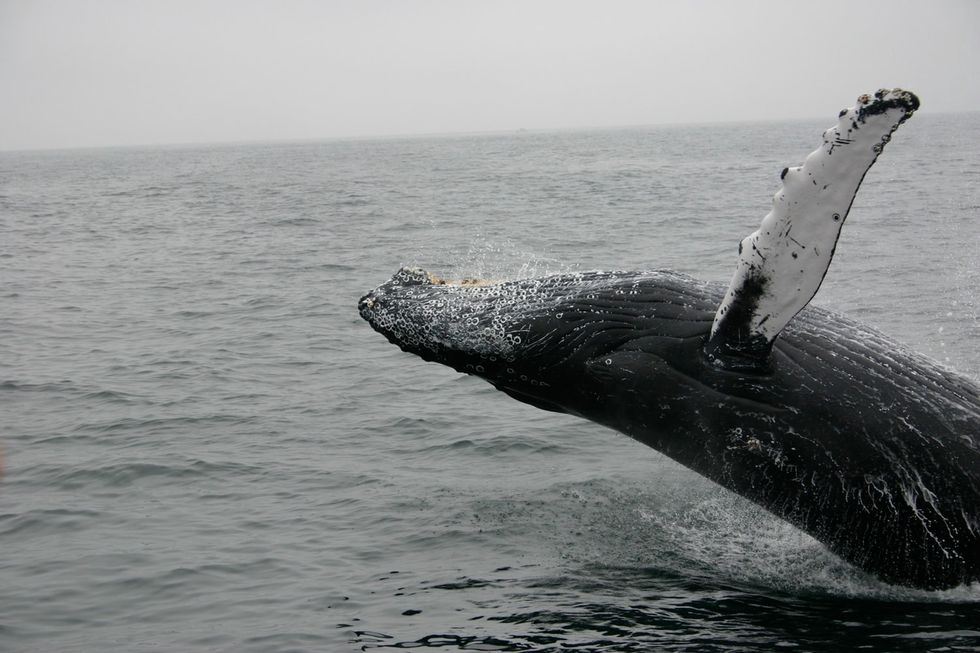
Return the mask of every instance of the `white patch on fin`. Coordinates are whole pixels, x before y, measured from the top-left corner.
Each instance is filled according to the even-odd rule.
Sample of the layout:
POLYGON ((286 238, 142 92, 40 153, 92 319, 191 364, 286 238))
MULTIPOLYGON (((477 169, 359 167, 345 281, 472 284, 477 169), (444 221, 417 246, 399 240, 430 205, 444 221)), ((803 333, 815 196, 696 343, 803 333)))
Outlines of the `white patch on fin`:
POLYGON ((741 242, 736 269, 727 293, 716 314, 706 352, 714 361, 723 366, 763 366, 773 342, 783 328, 815 295, 829 267, 841 229, 861 182, 892 134, 920 105, 916 96, 899 88, 859 97, 856 106, 842 111, 837 124, 824 132, 822 146, 809 155, 802 166, 782 170, 782 187, 775 195, 772 209, 755 232, 741 242))

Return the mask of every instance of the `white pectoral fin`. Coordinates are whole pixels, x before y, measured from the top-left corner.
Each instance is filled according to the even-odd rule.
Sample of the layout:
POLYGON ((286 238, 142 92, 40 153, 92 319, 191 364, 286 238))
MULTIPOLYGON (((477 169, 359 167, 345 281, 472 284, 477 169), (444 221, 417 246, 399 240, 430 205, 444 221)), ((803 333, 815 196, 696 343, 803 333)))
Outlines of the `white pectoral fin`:
POLYGON ((707 354, 720 365, 740 367, 764 366, 773 342, 784 327, 815 295, 830 265, 840 232, 861 182, 892 134, 919 106, 918 98, 910 92, 894 89, 861 96, 854 107, 841 111, 837 124, 824 132, 822 146, 808 156, 802 166, 785 169, 782 174, 783 185, 774 197, 772 210, 763 220, 759 228, 740 243, 736 269, 728 290, 716 314, 706 349, 707 354))

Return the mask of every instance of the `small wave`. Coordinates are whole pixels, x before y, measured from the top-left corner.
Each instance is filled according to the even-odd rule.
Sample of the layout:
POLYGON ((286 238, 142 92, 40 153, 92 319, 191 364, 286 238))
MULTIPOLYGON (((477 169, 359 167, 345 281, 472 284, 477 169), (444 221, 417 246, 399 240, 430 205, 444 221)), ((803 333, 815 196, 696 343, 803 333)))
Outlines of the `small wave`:
POLYGON ((112 404, 130 404, 147 401, 143 396, 112 389, 79 385, 69 380, 55 382, 37 383, 21 382, 13 380, 0 382, 0 392, 23 393, 49 393, 72 396, 84 401, 97 405, 112 404))
MULTIPOLYGON (((169 604, 172 613, 189 615, 191 611, 201 609, 195 598, 214 594, 223 588, 233 585, 243 577, 277 579, 281 582, 286 579, 297 579, 300 574, 283 559, 265 556, 254 560, 244 559, 227 563, 206 563, 198 565, 163 568, 148 566, 136 566, 121 573, 91 583, 89 589, 92 594, 104 597, 102 609, 109 613, 114 611, 126 614, 139 609, 150 596, 156 606, 169 604), (191 608, 187 603, 198 604, 191 608)), ((248 599, 237 602, 225 595, 223 602, 227 604, 244 604, 248 599)))
POLYGON ((201 318, 213 316, 216 313, 213 311, 203 311, 185 310, 181 310, 174 313, 177 317, 194 319, 197 318, 201 318))
POLYGON ((125 198, 142 198, 167 196, 173 194, 175 188, 153 185, 113 191, 108 191, 104 193, 104 197, 125 198))
POLYGON ((385 431, 390 431, 406 436, 422 436, 435 435, 442 432, 444 428, 448 425, 448 420, 437 416, 430 418, 401 416, 393 419, 390 424, 384 426, 385 431))
POLYGON ((298 632, 281 632, 272 634, 249 637, 242 642, 242 646, 249 650, 264 651, 284 651, 325 650, 337 642, 322 634, 318 634, 298 632))
POLYGON ((371 204, 372 200, 365 196, 351 194, 342 199, 337 200, 331 203, 335 206, 344 207, 356 207, 365 206, 371 204))
POLYGON ((317 263, 301 269, 309 270, 331 272, 339 272, 348 273, 360 269, 353 265, 338 263, 317 263))
POLYGON ((112 403, 129 404, 141 398, 136 395, 118 391, 110 390, 99 390, 90 392, 83 394, 81 398, 84 400, 97 403, 112 403))
POLYGON ((6 514, 0 515, 0 538, 11 538, 16 535, 28 537, 52 533, 64 533, 84 528, 93 523, 100 522, 103 514, 97 511, 82 509, 68 509, 59 508, 49 509, 30 510, 19 514, 6 514))
POLYGON ((457 581, 441 583, 430 585, 430 588, 436 590, 466 590, 493 586, 499 584, 494 581, 483 579, 479 579, 464 577, 457 581))
POLYGON ((277 306, 282 306, 282 300, 280 296, 272 295, 262 295, 264 296, 252 297, 247 299, 243 302, 245 306, 254 307, 277 306))
MULTIPOLYGON (((498 651, 505 652, 536 651, 543 652, 548 650, 540 646, 547 644, 556 644, 561 640, 557 637, 537 636, 523 642, 518 642, 500 637, 450 634, 437 633, 425 636, 415 640, 404 642, 392 641, 395 637, 381 632, 361 630, 354 632, 357 642, 363 645, 363 650, 378 648, 418 649, 427 648, 448 651, 454 650, 465 651, 498 651)), ((569 645, 570 650, 593 651, 598 649, 585 648, 579 643, 569 645)), ((567 648, 562 645, 560 651, 567 648)))
POLYGON ((218 424, 237 424, 249 422, 252 418, 248 416, 227 414, 213 414, 209 415, 171 417, 125 418, 104 422, 80 423, 72 431, 76 433, 86 433, 107 434, 123 432, 150 434, 159 434, 190 427, 198 428, 203 425, 218 424))
POLYGON ((321 221, 315 218, 302 216, 296 216, 298 217, 285 218, 272 222, 273 226, 313 226, 321 224, 321 221))
POLYGON ((20 482, 69 489, 89 488, 93 485, 106 488, 119 488, 159 479, 169 482, 197 478, 215 477, 222 478, 231 476, 236 478, 262 476, 266 471, 264 467, 234 462, 222 462, 218 463, 200 460, 171 463, 154 463, 142 461, 122 462, 92 467, 79 468, 62 465, 45 464, 19 470, 20 482))
POLYGON ((0 382, 0 391, 33 392, 55 392, 76 391, 79 389, 70 381, 53 382, 43 383, 31 383, 19 382, 12 380, 0 382))
POLYGON ((559 445, 554 442, 517 436, 498 436, 484 439, 460 439, 449 442, 435 444, 419 450, 420 454, 430 454, 448 451, 469 451, 492 459, 493 456, 509 453, 527 454, 534 453, 546 453, 553 454, 570 452, 572 448, 559 445))

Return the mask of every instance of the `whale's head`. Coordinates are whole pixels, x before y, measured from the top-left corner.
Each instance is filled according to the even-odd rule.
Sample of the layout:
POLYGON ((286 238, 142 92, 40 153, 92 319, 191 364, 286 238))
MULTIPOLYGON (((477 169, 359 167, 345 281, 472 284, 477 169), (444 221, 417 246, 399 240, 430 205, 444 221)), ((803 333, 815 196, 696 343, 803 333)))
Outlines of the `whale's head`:
POLYGON ((359 300, 359 313, 371 326, 405 351, 482 378, 516 398, 536 406, 581 415, 588 412, 587 404, 601 399, 602 374, 589 374, 602 368, 610 355, 627 351, 655 352, 664 349, 676 350, 677 338, 700 344, 710 328, 721 291, 679 274, 668 272, 635 273, 589 272, 498 282, 471 280, 449 282, 418 268, 403 268, 386 282, 359 300))

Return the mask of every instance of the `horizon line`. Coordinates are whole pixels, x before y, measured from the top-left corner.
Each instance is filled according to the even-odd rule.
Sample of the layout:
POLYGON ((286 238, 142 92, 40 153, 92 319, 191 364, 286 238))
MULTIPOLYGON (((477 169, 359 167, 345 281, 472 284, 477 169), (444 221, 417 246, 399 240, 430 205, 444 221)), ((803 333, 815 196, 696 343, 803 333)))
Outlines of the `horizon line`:
MULTIPOLYGON (((17 154, 90 150, 165 148, 292 144, 355 141, 390 140, 514 135, 519 134, 540 134, 570 132, 604 131, 691 126, 718 126, 740 124, 809 122, 821 119, 817 117, 791 118, 720 120, 626 124, 591 125, 560 127, 522 127, 505 129, 467 130, 436 132, 399 132, 338 136, 268 137, 220 140, 142 142, 129 144, 120 143, 83 145, 0 148, 0 154, 17 154)), ((930 115, 950 115, 980 113, 980 109, 929 112, 930 115)))

